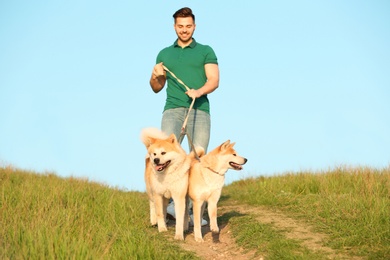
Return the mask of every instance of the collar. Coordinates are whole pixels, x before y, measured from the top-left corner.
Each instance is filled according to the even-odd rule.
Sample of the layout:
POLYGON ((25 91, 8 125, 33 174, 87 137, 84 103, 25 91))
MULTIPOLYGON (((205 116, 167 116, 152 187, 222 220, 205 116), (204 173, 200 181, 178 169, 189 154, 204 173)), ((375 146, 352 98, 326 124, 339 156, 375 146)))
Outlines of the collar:
MULTIPOLYGON (((197 44, 196 40, 193 38, 192 37, 192 42, 187 46, 184 48, 194 48, 197 44)), ((180 47, 180 48, 182 47, 178 45, 178 40, 176 40, 173 45, 175 47, 180 47)))
POLYGON ((206 168, 208 169, 214 173, 220 176, 224 176, 224 174, 220 174, 219 172, 214 170, 209 167, 206 168))

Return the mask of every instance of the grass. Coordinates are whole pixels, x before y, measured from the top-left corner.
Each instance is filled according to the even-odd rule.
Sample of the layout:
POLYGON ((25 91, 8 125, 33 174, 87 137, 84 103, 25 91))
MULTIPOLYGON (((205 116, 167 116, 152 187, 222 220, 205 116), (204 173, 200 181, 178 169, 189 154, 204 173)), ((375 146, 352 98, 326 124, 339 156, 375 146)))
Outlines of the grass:
MULTIPOLYGON (((149 225, 149 212, 146 194, 134 191, 126 192, 86 180, 70 178, 61 178, 52 173, 40 174, 18 170, 11 167, 2 167, 0 171, 0 259, 198 259, 194 254, 181 249, 180 242, 175 242, 149 225)), ((326 246, 334 249, 340 255, 365 259, 390 259, 390 168, 382 169, 340 167, 332 170, 314 173, 310 172, 288 173, 279 176, 251 178, 236 182, 224 187, 220 204, 238 202, 249 206, 259 206, 282 211, 289 217, 309 223, 317 232, 327 234, 326 246)), ((271 224, 259 223, 254 216, 238 213, 225 214, 218 219, 220 225, 228 223, 237 242, 240 246, 249 250, 256 250, 259 255, 265 255, 267 259, 326 259, 327 255, 313 250, 302 245, 301 241, 287 238, 285 230, 280 230, 271 224)))
POLYGON ((238 244, 249 248, 253 248, 257 251, 267 255, 266 259, 270 260, 274 259, 278 260, 283 259, 318 259, 316 260, 327 259, 326 256, 319 252, 314 252, 305 247, 301 246, 299 242, 292 239, 287 239, 281 231, 277 230, 270 224, 264 224, 260 223, 251 216, 246 215, 238 218, 232 218, 230 222, 232 226, 233 233, 236 234, 236 240, 238 244))
POLYGON ((64 179, 51 174, 38 174, 16 170, 10 167, 0 168, 0 259, 196 259, 193 254, 182 250, 177 244, 170 243, 154 228, 149 225, 149 212, 146 194, 137 192, 126 192, 110 188, 103 185, 73 178, 64 179))
MULTIPOLYGON (((327 233, 330 237, 327 246, 345 253, 370 259, 390 259, 390 168, 379 170, 363 167, 352 168, 340 167, 326 172, 312 173, 308 172, 292 173, 271 177, 259 177, 238 181, 224 188, 223 193, 232 200, 236 200, 252 206, 265 206, 282 210, 290 216, 303 219, 312 225, 318 232, 327 233)), ((244 228, 238 227, 238 237, 245 236, 244 228)))

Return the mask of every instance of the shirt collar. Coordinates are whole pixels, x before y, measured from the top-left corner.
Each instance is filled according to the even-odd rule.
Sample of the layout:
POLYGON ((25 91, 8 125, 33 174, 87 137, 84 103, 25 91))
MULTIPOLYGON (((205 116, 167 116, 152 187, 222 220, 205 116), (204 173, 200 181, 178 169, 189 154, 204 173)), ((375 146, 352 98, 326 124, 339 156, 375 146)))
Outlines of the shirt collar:
MULTIPOLYGON (((191 41, 190 45, 189 45, 184 48, 191 47, 189 48, 194 48, 196 45, 197 44, 195 39, 193 37, 192 39, 192 43, 191 41)), ((175 46, 173 47, 180 47, 180 48, 182 47, 178 45, 178 40, 176 40, 173 45, 175 46)))

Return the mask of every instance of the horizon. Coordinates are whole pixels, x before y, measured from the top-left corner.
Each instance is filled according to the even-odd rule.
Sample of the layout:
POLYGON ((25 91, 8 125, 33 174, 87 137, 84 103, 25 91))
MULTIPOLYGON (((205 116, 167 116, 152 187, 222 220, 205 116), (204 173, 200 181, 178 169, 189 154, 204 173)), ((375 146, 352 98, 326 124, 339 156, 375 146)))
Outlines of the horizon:
MULTIPOLYGON (((211 137, 208 152, 229 139, 236 143, 235 150, 249 160, 241 172, 229 171, 226 176, 225 184, 248 177, 271 176, 286 172, 319 171, 343 165, 383 168, 390 166, 390 2, 378 0, 370 1, 342 1, 312 2, 304 1, 254 2, 243 4, 232 1, 215 1, 207 4, 190 1, 144 3, 88 1, 54 2, 17 0, 0 4, 0 66, 0 164, 38 172, 52 171, 61 176, 86 178, 115 187, 130 190, 144 191, 144 158, 147 151, 140 140, 141 129, 148 127, 159 127, 165 99, 165 90, 155 95, 149 85, 149 80, 158 52, 176 41, 172 13, 184 6, 189 6, 196 16, 196 29, 194 37, 198 42, 211 46, 217 55, 220 72, 220 87, 208 96, 211 104, 211 137)), ((187 141, 183 140, 183 148, 188 151, 187 141)))

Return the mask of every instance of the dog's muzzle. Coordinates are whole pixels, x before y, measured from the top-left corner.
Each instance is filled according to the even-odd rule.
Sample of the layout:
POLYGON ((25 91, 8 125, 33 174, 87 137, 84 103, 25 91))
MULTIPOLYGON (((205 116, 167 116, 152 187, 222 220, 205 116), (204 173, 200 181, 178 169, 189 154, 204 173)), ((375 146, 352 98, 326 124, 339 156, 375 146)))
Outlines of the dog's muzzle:
POLYGON ((229 162, 230 166, 232 166, 233 169, 236 170, 241 170, 243 169, 242 165, 244 165, 247 161, 246 157, 245 159, 244 157, 244 163, 240 164, 230 161, 232 162, 229 162))
POLYGON ((164 171, 168 165, 169 165, 171 161, 169 160, 166 162, 162 164, 160 163, 160 159, 158 158, 154 158, 153 163, 154 161, 155 166, 155 170, 159 172, 164 171))

